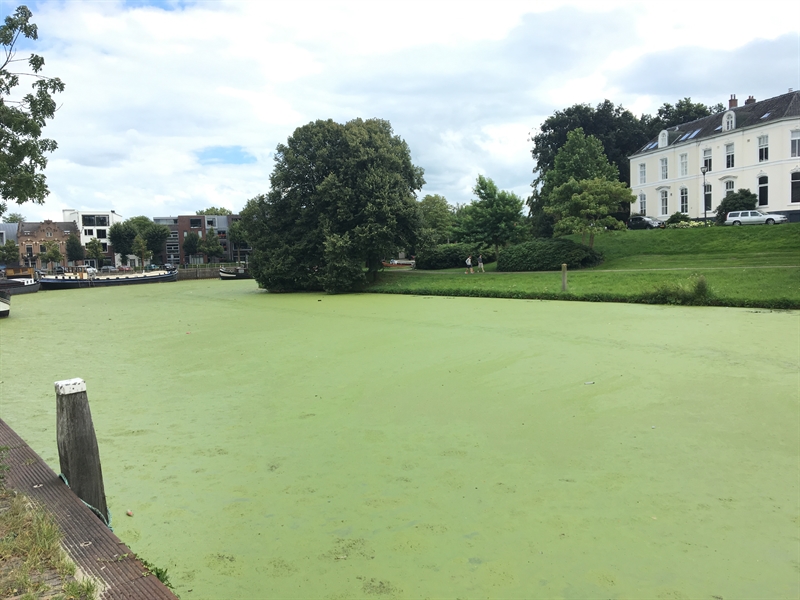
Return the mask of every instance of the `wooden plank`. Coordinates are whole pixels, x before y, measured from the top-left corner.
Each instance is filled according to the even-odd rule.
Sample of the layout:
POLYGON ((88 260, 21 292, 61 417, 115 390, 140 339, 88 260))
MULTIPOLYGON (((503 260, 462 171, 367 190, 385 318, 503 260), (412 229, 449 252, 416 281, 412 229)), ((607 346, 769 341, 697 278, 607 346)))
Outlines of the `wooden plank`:
POLYGON ((6 461, 9 468, 5 480, 5 486, 26 495, 54 516, 64 536, 62 545, 69 556, 82 572, 98 581, 106 588, 99 597, 103 600, 132 599, 150 600, 173 599, 177 597, 153 575, 142 576, 147 571, 140 561, 134 557, 132 552, 58 477, 53 470, 0 418, 0 446, 10 447, 6 461))

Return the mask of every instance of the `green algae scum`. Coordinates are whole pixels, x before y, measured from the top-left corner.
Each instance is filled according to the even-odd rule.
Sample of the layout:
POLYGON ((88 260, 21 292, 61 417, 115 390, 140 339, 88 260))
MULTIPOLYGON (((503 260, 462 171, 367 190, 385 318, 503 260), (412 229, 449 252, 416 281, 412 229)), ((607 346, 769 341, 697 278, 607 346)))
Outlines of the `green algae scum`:
POLYGON ((799 312, 380 295, 270 295, 256 289, 254 282, 210 281, 40 293, 16 298, 12 316, 0 324, 0 415, 57 471, 54 381, 76 377, 86 379, 116 534, 152 563, 166 569, 182 600, 197 598, 746 598, 795 598, 800 595, 798 381, 800 318, 799 312))

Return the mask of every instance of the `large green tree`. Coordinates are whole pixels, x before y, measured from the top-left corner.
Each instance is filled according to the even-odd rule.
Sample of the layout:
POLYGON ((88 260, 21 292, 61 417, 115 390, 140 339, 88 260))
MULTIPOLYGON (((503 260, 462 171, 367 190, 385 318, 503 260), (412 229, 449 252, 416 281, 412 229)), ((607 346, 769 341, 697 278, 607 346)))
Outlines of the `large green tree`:
POLYGON ((419 202, 420 220, 420 229, 419 234, 421 246, 431 246, 442 243, 449 243, 452 232, 452 228, 454 220, 454 212, 444 196, 436 194, 424 196, 419 202))
POLYGON ((137 235, 137 230, 129 220, 121 223, 116 223, 111 226, 108 231, 108 238, 112 245, 114 252, 121 255, 122 264, 127 264, 127 256, 133 254, 133 242, 137 235))
POLYGON ((519 236, 522 229, 522 214, 523 200, 512 192, 500 190, 492 179, 479 174, 472 192, 477 196, 477 200, 473 202, 464 209, 460 226, 463 232, 463 238, 470 241, 482 242, 493 246, 497 256, 499 247, 516 240, 519 236))
POLYGON ((553 166, 545 174, 536 199, 530 202, 531 218, 534 228, 534 233, 541 237, 549 237, 553 234, 554 218, 553 213, 545 210, 555 189, 572 179, 579 181, 587 179, 600 178, 611 180, 618 180, 619 174, 618 168, 607 159, 601 141, 593 135, 585 135, 584 130, 579 127, 568 133, 565 142, 558 150, 553 162, 553 166))
POLYGON ((66 244, 66 248, 67 260, 73 262, 83 260, 85 257, 85 250, 81 244, 78 236, 74 233, 71 233, 67 239, 66 244))
POLYGON ((147 228, 139 233, 145 240, 152 257, 158 257, 160 263, 163 263, 163 253, 165 244, 170 235, 170 229, 165 225, 151 223, 147 228))
POLYGON ((145 264, 152 256, 153 254, 149 248, 146 240, 141 234, 137 234, 134 239, 132 246, 132 253, 139 257, 139 258, 143 268, 145 264))
MULTIPOLYGON (((3 219, 4 223, 18 223, 25 222, 25 217, 20 213, 16 212, 12 212, 5 215, 3 219)), ((0 214, 2 214, 2 211, 0 211, 0 214)))
MULTIPOLYGON (((200 243, 200 251, 210 259, 217 258, 224 256, 225 251, 219 240, 218 236, 213 228, 210 228, 207 233, 205 238, 200 243)), ((209 262, 214 262, 210 260, 209 262)))
POLYGON ((237 262, 241 262, 241 248, 247 244, 246 233, 242 225, 240 220, 235 220, 229 226, 227 232, 228 241, 236 248, 236 258, 237 262))
POLYGON ((579 180, 571 178, 553 191, 545 208, 546 212, 555 218, 555 236, 580 233, 584 241, 587 233, 589 237, 589 246, 593 247, 595 234, 608 230, 625 228, 625 224, 612 216, 611 213, 617 212, 621 203, 630 203, 636 200, 627 185, 618 181, 600 177, 596 178, 579 180))
POLYGON ((201 245, 201 240, 199 236, 196 232, 191 231, 185 235, 182 247, 184 254, 187 258, 187 263, 190 257, 199 253, 201 245))
POLYGON ((724 110, 724 106, 721 104, 709 107, 702 103, 696 103, 692 102, 691 98, 687 97, 680 100, 674 105, 665 102, 658 110, 656 116, 652 121, 650 125, 651 137, 653 137, 660 131, 667 128, 696 120, 724 110))
POLYGON ((5 243, 4 245, 0 246, 0 262, 7 264, 15 264, 19 262, 20 255, 19 254, 19 248, 13 240, 9 239, 5 243))
POLYGON ((57 78, 51 78, 43 76, 44 58, 33 53, 26 59, 16 57, 16 47, 21 37, 34 41, 38 39, 38 27, 31 22, 32 12, 25 6, 19 6, 12 15, 7 16, 0 30, 0 43, 4 49, 0 64, 0 216, 5 212, 9 201, 21 204, 28 202, 43 203, 49 192, 43 172, 47 164, 46 155, 58 148, 55 141, 41 137, 42 130, 48 120, 54 117, 57 106, 53 96, 64 90, 64 84, 57 78), (14 89, 20 84, 21 78, 31 82, 31 91, 16 96, 14 89), (25 68, 18 63, 26 63, 25 68))
POLYGON ((62 261, 64 257, 60 250, 59 244, 54 241, 49 241, 45 243, 46 249, 46 253, 40 256, 41 259, 46 262, 53 265, 58 264, 62 261))
POLYGON ((374 278, 382 258, 415 244, 419 221, 416 193, 424 183, 422 169, 413 165, 407 143, 394 134, 389 121, 356 119, 345 124, 319 120, 298 128, 286 142, 277 146, 270 193, 250 199, 241 214, 248 242, 252 246, 251 269, 259 284, 272 291, 311 290, 323 289, 331 293, 351 290, 364 280, 364 266, 374 278))
POLYGON ((105 255, 101 242, 95 238, 92 238, 86 245, 86 256, 96 261, 98 269, 104 265, 105 255))

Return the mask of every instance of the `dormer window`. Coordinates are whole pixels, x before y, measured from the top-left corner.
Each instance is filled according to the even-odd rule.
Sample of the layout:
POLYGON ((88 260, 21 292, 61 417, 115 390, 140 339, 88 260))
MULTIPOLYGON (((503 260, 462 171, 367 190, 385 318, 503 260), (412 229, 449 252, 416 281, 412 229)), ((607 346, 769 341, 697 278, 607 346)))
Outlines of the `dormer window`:
POLYGON ((660 132, 658 142, 658 148, 662 148, 667 146, 668 144, 668 132, 665 130, 660 132))
POLYGON ((728 111, 725 115, 723 120, 724 126, 723 125, 724 131, 732 131, 735 127, 735 115, 733 111, 728 111))

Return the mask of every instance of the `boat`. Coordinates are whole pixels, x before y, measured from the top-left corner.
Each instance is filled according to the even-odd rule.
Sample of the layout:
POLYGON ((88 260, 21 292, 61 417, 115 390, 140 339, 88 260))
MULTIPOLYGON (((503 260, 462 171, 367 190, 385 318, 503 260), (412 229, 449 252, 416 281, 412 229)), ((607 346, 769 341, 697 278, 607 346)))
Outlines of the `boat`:
POLYGON ((31 278, 16 278, 8 279, 2 278, 0 281, 0 290, 8 292, 11 295, 15 295, 38 292, 40 288, 40 282, 31 278))
POLYGON ((219 268, 220 279, 224 280, 247 279, 253 279, 253 277, 250 273, 247 265, 242 265, 238 266, 224 266, 219 268))
POLYGON ((6 291, 0 289, 0 318, 8 317, 10 312, 10 294, 6 291))
POLYGON ((75 289, 93 287, 108 287, 126 285, 172 282, 177 281, 178 275, 177 270, 158 271, 139 273, 103 275, 98 275, 95 269, 90 270, 86 267, 73 267, 63 275, 48 275, 40 277, 39 281, 42 290, 75 289))
POLYGON ((8 265, 3 272, 4 276, 0 278, 0 290, 7 291, 9 294, 14 295, 37 292, 40 287, 35 269, 31 267, 16 265, 8 265))

